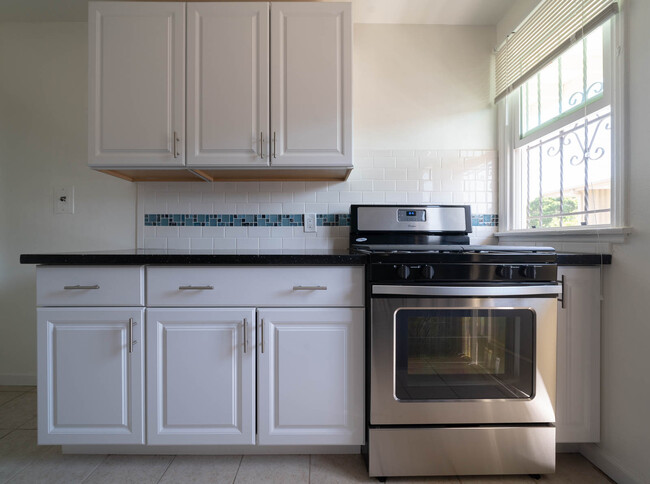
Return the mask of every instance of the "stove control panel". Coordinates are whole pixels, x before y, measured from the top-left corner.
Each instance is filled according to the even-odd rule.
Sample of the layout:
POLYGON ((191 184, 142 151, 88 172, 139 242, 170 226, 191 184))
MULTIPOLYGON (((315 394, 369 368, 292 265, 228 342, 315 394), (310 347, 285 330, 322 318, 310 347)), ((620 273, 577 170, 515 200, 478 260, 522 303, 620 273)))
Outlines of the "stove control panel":
POLYGON ((395 264, 376 263, 371 265, 371 281, 387 283, 392 282, 469 282, 534 282, 555 281, 557 277, 557 266, 553 264, 544 265, 522 264, 514 265, 502 264, 395 264))

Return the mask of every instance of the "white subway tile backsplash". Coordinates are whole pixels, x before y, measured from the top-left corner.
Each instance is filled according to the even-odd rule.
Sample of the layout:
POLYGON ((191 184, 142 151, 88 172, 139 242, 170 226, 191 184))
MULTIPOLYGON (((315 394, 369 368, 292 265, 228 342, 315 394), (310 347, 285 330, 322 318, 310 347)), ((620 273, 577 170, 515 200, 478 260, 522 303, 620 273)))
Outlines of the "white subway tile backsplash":
POLYGON ((377 204, 385 202, 385 192, 362 192, 362 199, 363 203, 368 203, 370 204, 377 203, 377 204))
POLYGON ((225 238, 221 239, 213 239, 213 248, 215 251, 219 250, 228 252, 232 252, 236 250, 236 239, 232 238, 225 238))
POLYGON ((339 192, 333 191, 326 192, 316 192, 316 201, 324 203, 335 203, 340 201, 339 192))
POLYGON ((406 203, 407 201, 407 192, 389 192, 385 194, 385 202, 391 204, 406 203))
MULTIPOLYGON (((373 180, 354 180, 350 182, 350 190, 353 191, 372 191, 373 189, 373 180)), ((377 182, 378 180, 374 181, 377 182)))
POLYGON ((190 250, 190 240, 192 239, 186 238, 169 238, 167 241, 167 249, 182 250, 190 250))
POLYGON ((361 203, 363 200, 363 192, 358 191, 351 191, 349 192, 340 192, 339 197, 341 202, 350 203, 361 203))
MULTIPOLYGON (((293 252, 308 249, 347 248, 350 227, 319 225, 316 233, 304 233, 301 219, 293 220, 293 226, 270 226, 265 224, 279 220, 267 217, 259 220, 249 216, 263 214, 268 215, 337 214, 348 213, 352 203, 434 203, 439 204, 462 203, 471 205, 473 214, 495 214, 497 205, 497 151, 457 150, 355 150, 355 168, 347 181, 260 181, 232 182, 138 183, 138 238, 140 247, 165 249, 210 248, 217 252, 274 251, 293 252), (225 222, 244 224, 240 226, 212 226, 217 220, 214 214, 226 214, 225 222), (178 214, 192 214, 195 218, 180 220, 178 214), (246 218, 233 219, 232 214, 250 215, 246 218), (167 214, 157 218, 154 214, 167 214), (150 216, 145 223, 145 213, 150 216)), ((492 239, 496 226, 477 226, 472 236, 473 243, 492 239)))

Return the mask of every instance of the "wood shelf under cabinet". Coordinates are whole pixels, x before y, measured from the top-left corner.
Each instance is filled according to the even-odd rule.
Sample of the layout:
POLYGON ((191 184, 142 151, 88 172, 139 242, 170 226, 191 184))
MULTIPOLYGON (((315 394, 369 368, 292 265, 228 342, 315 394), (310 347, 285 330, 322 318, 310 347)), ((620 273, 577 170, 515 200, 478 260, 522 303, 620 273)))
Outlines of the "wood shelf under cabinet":
POLYGON ((295 168, 263 167, 265 168, 201 169, 182 169, 138 168, 96 169, 97 171, 117 177, 132 182, 171 182, 206 181, 210 182, 225 181, 346 181, 353 167, 319 168, 303 167, 295 168))

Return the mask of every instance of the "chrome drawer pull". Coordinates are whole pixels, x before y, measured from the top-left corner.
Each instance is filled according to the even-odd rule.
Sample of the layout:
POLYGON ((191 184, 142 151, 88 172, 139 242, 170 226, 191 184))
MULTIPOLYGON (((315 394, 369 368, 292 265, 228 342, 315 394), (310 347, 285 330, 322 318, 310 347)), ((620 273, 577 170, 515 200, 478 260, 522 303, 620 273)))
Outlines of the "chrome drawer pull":
POLYGON ((247 320, 248 319, 244 318, 243 323, 243 336, 244 354, 248 353, 247 352, 247 320))
POLYGON ((318 285, 316 286, 293 286, 293 290, 296 291, 305 291, 324 290, 328 290, 327 286, 322 286, 318 285))
POLYGON ((129 342, 128 347, 128 352, 131 353, 133 352, 133 347, 136 343, 137 345, 137 340, 134 340, 133 326, 137 324, 138 323, 133 320, 133 318, 129 318, 128 333, 128 338, 129 342))
POLYGON ((93 290, 100 289, 100 285, 74 285, 70 286, 64 286, 63 290, 93 290))
POLYGON ((196 286, 190 285, 186 285, 184 286, 179 286, 179 290, 214 290, 214 286, 210 285, 204 285, 196 286))

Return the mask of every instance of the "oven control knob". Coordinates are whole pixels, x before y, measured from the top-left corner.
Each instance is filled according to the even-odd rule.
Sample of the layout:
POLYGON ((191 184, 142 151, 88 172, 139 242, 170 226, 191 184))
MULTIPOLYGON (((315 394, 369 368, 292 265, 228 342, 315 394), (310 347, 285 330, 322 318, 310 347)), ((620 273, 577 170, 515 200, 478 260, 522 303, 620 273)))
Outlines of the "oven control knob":
POLYGON ((534 279, 536 276, 536 269, 538 269, 534 266, 520 266, 519 271, 520 276, 524 277, 525 278, 534 279))
POLYGON ((513 275, 513 270, 512 266, 497 266, 496 271, 496 275, 503 279, 512 279, 513 275))
POLYGON ((424 265, 426 266, 423 266, 421 274, 424 279, 433 279, 434 274, 435 272, 433 267, 429 265, 424 265))
POLYGON ((410 274, 410 269, 408 266, 404 265, 400 265, 397 269, 397 273, 399 277, 399 278, 404 279, 408 279, 408 278, 410 274))

